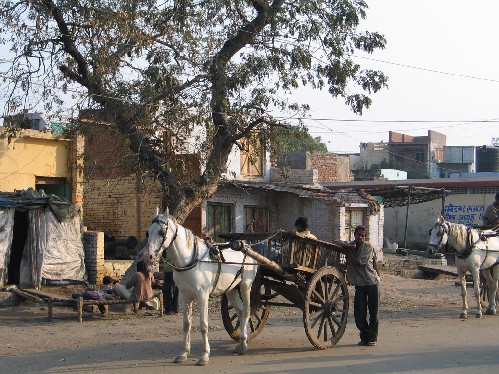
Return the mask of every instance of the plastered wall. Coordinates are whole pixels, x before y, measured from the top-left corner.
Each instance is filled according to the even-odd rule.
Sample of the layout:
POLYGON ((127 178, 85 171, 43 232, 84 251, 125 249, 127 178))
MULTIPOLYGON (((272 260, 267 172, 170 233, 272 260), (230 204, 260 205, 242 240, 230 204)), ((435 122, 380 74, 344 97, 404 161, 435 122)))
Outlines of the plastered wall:
MULTIPOLYGON (((447 221, 469 225, 478 226, 482 225, 481 219, 486 206, 490 204, 494 201, 494 193, 490 194, 452 194, 446 197, 445 202, 445 216, 447 221)), ((424 249, 429 238, 428 234, 430 230, 435 222, 437 216, 441 215, 442 205, 442 200, 436 200, 410 206, 408 213, 407 238, 408 247, 416 249, 424 249)), ((386 208, 385 213, 384 234, 390 241, 399 243, 399 247, 403 245, 407 207, 386 208)))

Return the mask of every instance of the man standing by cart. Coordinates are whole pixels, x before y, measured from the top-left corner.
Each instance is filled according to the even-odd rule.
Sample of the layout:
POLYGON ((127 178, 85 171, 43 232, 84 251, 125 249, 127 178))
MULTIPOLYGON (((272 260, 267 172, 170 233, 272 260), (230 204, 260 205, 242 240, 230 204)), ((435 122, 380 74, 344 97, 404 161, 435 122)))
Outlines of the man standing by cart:
POLYGON ((496 193, 495 198, 495 202, 487 206, 482 219, 483 221, 483 225, 486 226, 494 225, 494 226, 499 224, 499 193, 496 193))
POLYGON ((379 283, 380 279, 377 267, 375 250, 370 243, 365 241, 366 233, 365 227, 361 226, 356 226, 354 233, 354 242, 346 242, 340 241, 335 243, 348 250, 347 258, 347 278, 350 284, 355 285, 354 310, 354 316, 356 325, 360 332, 360 341, 357 345, 368 346, 375 346, 377 341, 378 330, 379 290, 379 283), (369 311, 369 323, 366 317, 369 311))

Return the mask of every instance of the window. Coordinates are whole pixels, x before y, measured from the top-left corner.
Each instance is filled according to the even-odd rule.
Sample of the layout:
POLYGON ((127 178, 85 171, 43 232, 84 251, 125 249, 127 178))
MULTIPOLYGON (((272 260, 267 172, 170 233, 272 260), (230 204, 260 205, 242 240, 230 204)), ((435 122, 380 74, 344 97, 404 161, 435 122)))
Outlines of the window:
POLYGON ((69 185, 66 178, 59 177, 55 177, 35 176, 35 190, 43 189, 46 194, 53 194, 70 201, 70 192, 69 185))
POLYGON ((263 177, 263 170, 264 166, 265 154, 264 147, 257 132, 252 134, 250 139, 243 139, 241 143, 242 147, 240 159, 241 168, 240 171, 242 176, 249 178, 263 177))
POLYGON ((218 237, 219 234, 233 232, 233 224, 234 220, 233 217, 233 213, 234 209, 232 204, 214 203, 207 203, 206 214, 206 235, 210 236, 214 241, 223 241, 224 239, 218 237))
POLYGON ((346 223, 345 221, 347 236, 347 240, 354 240, 354 233, 355 227, 359 226, 360 225, 364 225, 364 211, 362 210, 348 210, 347 208, 346 213, 346 223))
POLYGON ((245 227, 245 232, 269 232, 269 210, 267 207, 251 206, 244 206, 245 221, 244 219, 245 227))
POLYGON ((416 161, 421 162, 425 162, 424 153, 422 152, 416 152, 415 156, 416 160, 416 161))

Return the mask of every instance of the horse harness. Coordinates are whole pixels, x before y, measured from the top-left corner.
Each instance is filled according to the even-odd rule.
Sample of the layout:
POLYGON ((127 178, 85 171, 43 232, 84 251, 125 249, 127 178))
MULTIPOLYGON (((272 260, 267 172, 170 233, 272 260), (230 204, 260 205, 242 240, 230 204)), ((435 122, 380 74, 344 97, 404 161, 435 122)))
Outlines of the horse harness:
MULTIPOLYGON (((478 239, 473 243, 473 235, 471 227, 467 227, 466 246, 462 252, 454 254, 461 259, 465 259, 470 256, 477 244, 482 240, 485 244, 485 249, 481 248, 480 249, 485 252, 485 256, 479 268, 481 269, 487 258, 489 254, 489 251, 487 239, 478 229, 478 239)), ((488 268, 489 269, 499 265, 497 261, 488 268)), ((450 227, 447 232, 444 228, 444 232, 448 233, 449 235, 450 227)))
MULTIPOLYGON (((180 272, 191 270, 200 262, 209 262, 213 263, 217 261, 218 265, 217 272, 215 278, 214 284, 209 296, 212 297, 218 283, 221 271, 221 267, 222 263, 229 264, 240 264, 238 263, 230 263, 226 262, 222 252, 220 249, 231 248, 231 243, 225 244, 214 245, 206 241, 205 241, 209 249, 210 261, 203 261, 199 259, 199 251, 198 242, 195 237, 194 242, 194 247, 193 256, 190 264, 184 267, 179 267, 165 260, 163 260, 175 270, 175 271, 180 272)), ((232 282, 222 294, 226 293, 233 285, 239 276, 243 277, 245 261, 247 256, 247 252, 244 252, 243 260, 240 267, 236 273, 232 282)), ((166 240, 166 232, 168 229, 168 222, 160 219, 156 216, 152 221, 152 223, 157 223, 161 225, 165 225, 166 231, 162 230, 163 238, 160 248, 163 247, 166 240)), ((171 242, 174 242, 178 233, 178 224, 176 230, 171 242)))

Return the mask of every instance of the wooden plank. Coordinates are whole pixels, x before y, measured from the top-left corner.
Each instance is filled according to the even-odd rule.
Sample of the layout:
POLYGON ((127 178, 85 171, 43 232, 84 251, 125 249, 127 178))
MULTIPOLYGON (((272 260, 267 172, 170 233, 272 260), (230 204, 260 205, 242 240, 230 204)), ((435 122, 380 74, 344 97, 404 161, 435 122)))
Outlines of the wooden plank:
POLYGON ((420 265, 419 264, 418 269, 425 272, 430 272, 440 274, 448 275, 457 277, 457 269, 455 266, 443 265, 420 265))
POLYGON ((43 299, 31 294, 32 293, 26 292, 24 292, 26 291, 11 287, 10 287, 10 292, 12 292, 19 296, 31 301, 39 303, 44 302, 44 300, 43 299))
POLYGON ((50 298, 54 300, 62 300, 66 299, 66 298, 60 295, 50 293, 45 291, 39 290, 32 288, 28 288, 30 289, 22 289, 23 292, 27 293, 46 301, 50 298))

